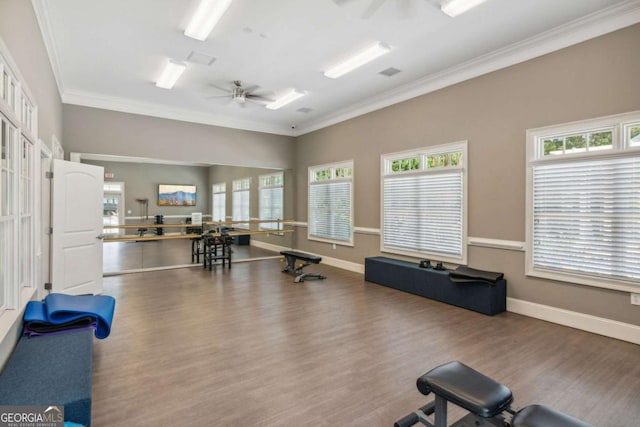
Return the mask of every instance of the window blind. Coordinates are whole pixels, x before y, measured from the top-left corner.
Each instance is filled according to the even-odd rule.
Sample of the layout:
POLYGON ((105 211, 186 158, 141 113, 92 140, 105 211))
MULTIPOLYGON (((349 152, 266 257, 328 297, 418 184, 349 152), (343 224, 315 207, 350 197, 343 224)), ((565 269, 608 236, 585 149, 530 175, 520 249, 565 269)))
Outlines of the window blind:
POLYGON ((414 173, 402 175, 392 175, 384 177, 383 196, 383 219, 384 231, 383 236, 385 249, 444 255, 454 257, 462 257, 463 243, 463 169, 457 169, 453 171, 429 173, 414 173))
MULTIPOLYGON (((283 187, 274 187, 272 188, 260 188, 260 220, 268 220, 283 219, 283 187)), ((267 229, 277 229, 280 225, 277 223, 262 223, 260 228, 267 229)))
POLYGON ((212 221, 224 221, 226 218, 226 193, 214 193, 213 196, 213 213, 212 211, 213 216, 212 221))
POLYGON ((640 279, 640 157, 594 160, 533 166, 533 267, 577 274, 631 280, 640 279))
POLYGON ((350 242, 352 239, 352 205, 351 201, 352 187, 352 181, 347 181, 317 182, 309 185, 309 234, 313 237, 350 242))
MULTIPOLYGON (((233 221, 249 221, 250 217, 249 199, 250 191, 248 190, 238 190, 233 192, 233 211, 232 215, 233 221)), ((234 225, 235 227, 240 228, 249 228, 249 223, 239 223, 234 225)))

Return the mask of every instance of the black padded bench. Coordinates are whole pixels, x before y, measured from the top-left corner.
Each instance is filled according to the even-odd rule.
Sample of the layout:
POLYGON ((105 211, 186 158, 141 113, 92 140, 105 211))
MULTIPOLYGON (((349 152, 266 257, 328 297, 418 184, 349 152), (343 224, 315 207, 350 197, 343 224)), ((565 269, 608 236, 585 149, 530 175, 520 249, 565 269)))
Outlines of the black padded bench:
POLYGON ((455 427, 489 426, 502 427, 506 426, 517 427, 593 427, 587 423, 548 407, 540 405, 531 405, 519 410, 512 409, 513 396, 511 391, 505 386, 458 361, 452 361, 439 366, 429 371, 417 379, 417 388, 423 395, 434 394, 436 398, 433 402, 406 416, 395 423, 395 427, 407 427, 419 423, 432 427, 447 427, 447 403, 450 402, 468 411, 468 414, 450 426, 455 427), (503 415, 505 412, 512 415, 511 421, 503 415), (434 415, 433 424, 427 416, 434 415))
POLYGON ((302 270, 307 266, 314 264, 319 264, 322 259, 321 257, 297 251, 282 251, 279 253, 285 257, 286 267, 282 272, 294 274, 296 276, 294 280, 295 283, 299 283, 308 278, 323 279, 327 277, 314 273, 306 273, 302 270), (297 261, 303 261, 300 263, 297 261))

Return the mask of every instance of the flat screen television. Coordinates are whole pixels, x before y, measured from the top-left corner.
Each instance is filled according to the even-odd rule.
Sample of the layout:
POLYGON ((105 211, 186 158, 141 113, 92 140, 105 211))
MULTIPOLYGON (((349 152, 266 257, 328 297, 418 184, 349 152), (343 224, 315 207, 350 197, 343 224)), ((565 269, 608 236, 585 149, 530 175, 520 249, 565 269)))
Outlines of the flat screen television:
POLYGON ((159 184, 158 189, 158 206, 196 206, 196 186, 194 185, 159 184))

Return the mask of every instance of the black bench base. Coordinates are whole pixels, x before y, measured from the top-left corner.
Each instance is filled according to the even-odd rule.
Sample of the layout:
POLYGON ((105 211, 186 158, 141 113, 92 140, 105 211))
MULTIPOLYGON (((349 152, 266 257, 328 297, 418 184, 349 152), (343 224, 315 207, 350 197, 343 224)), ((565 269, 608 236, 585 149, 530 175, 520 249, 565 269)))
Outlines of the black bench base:
POLYGON ((287 266, 281 271, 285 273, 290 273, 296 276, 293 282, 298 283, 302 282, 306 279, 325 279, 325 276, 315 273, 308 273, 303 271, 304 268, 312 264, 319 264, 322 259, 321 257, 297 251, 281 251, 280 254, 283 255, 287 266), (303 261, 300 263, 297 261, 303 261))
POLYGON ((371 282, 460 307, 490 315, 497 314, 506 311, 506 282, 503 278, 494 284, 479 281, 475 282, 455 283, 450 280, 448 271, 421 268, 415 263, 384 257, 370 257, 365 259, 365 280, 371 282))

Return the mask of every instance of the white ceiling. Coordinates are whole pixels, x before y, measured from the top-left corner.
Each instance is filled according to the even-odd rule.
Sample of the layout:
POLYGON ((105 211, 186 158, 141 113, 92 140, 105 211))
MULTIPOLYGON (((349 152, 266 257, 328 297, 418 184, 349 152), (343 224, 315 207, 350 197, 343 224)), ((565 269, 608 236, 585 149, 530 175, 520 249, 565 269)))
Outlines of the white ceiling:
POLYGON ((183 32, 190 15, 197 4, 197 0, 33 0, 34 5, 55 73, 63 102, 188 121, 289 135, 298 135, 606 33, 640 21, 640 0, 491 0, 454 19, 440 12, 440 0, 384 0, 370 17, 368 7, 382 0, 235 0, 207 40, 202 42, 184 36, 183 32), (306 90, 308 95, 274 112, 256 104, 240 105, 225 99, 206 99, 222 93, 211 85, 229 86, 233 80, 240 80, 276 97, 289 89, 306 90), (324 77, 322 73, 328 66, 375 41, 382 41, 393 47, 390 53, 336 80, 324 77), (153 85, 168 58, 187 61, 187 69, 173 90, 160 89, 153 85), (210 67, 186 60, 192 51, 217 58, 210 67), (377 73, 391 66, 402 71, 390 78, 377 73), (299 112, 300 107, 312 109, 307 113, 299 112))

